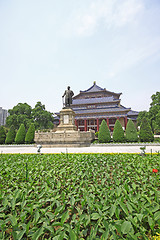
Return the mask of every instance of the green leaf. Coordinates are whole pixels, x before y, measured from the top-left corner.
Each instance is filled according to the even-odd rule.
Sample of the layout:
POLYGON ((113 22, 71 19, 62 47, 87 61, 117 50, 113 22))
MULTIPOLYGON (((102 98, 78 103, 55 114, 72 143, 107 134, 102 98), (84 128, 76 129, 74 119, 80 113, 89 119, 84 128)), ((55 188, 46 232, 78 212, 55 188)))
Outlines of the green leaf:
POLYGON ((154 215, 154 219, 156 222, 159 218, 160 220, 160 211, 159 211, 155 213, 154 215))
POLYGON ((11 224, 13 227, 17 225, 17 220, 15 216, 13 215, 9 215, 9 218, 11 222, 11 224))
POLYGON ((137 185, 133 182, 132 187, 135 191, 137 185))
POLYGON ((96 220, 100 218, 100 215, 97 213, 92 213, 91 218, 92 220, 96 220))
POLYGON ((66 212, 62 215, 61 221, 62 225, 69 217, 69 212, 68 211, 66 212))
POLYGON ((43 234, 43 229, 45 228, 42 227, 39 229, 33 234, 32 239, 33 240, 38 240, 41 235, 43 234))
POLYGON ((110 216, 112 217, 114 215, 116 208, 116 204, 112 204, 111 208, 110 209, 110 216))
POLYGON ((134 230, 133 229, 131 222, 127 221, 124 221, 121 226, 121 230, 123 234, 126 234, 132 231, 130 230, 134 230))
POLYGON ((45 226, 44 228, 51 232, 52 233, 54 233, 54 228, 51 226, 45 226))
POLYGON ((128 210, 126 206, 123 202, 120 201, 119 204, 122 209, 126 214, 128 216, 129 215, 128 210))
POLYGON ((75 199, 73 195, 72 196, 70 201, 72 206, 74 205, 75 201, 75 199))
POLYGON ((136 214, 136 215, 140 222, 141 222, 144 215, 142 214, 136 214))
POLYGON ((53 213, 49 212, 46 213, 46 214, 51 220, 55 218, 55 215, 53 213))
POLYGON ((17 233, 17 239, 20 240, 23 236, 26 231, 24 230, 23 230, 17 233))
POLYGON ((75 233, 70 227, 69 231, 69 235, 71 240, 76 240, 77 238, 75 233))
POLYGON ((155 223, 151 217, 149 215, 148 218, 148 222, 151 229, 153 230, 155 223))
POLYGON ((35 213, 34 218, 34 222, 38 222, 38 220, 40 216, 38 209, 35 213))

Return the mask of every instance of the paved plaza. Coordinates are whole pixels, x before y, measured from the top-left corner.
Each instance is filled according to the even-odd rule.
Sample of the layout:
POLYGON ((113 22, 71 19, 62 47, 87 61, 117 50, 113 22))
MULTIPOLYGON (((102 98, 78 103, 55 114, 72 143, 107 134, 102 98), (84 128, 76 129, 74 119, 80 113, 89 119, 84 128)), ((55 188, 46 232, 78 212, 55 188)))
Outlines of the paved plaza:
MULTIPOLYGON (((68 148, 41 148, 41 153, 67 153, 65 152, 72 153, 139 153, 141 152, 140 147, 142 146, 122 146, 124 145, 116 146, 118 145, 99 146, 91 145, 90 147, 68 148)), ((0 146, 0 152, 1 154, 12 153, 21 153, 19 154, 28 153, 37 153, 37 147, 35 146, 0 146)), ((147 145, 146 148, 146 153, 155 153, 159 151, 160 153, 160 145, 156 146, 157 145, 147 145)))

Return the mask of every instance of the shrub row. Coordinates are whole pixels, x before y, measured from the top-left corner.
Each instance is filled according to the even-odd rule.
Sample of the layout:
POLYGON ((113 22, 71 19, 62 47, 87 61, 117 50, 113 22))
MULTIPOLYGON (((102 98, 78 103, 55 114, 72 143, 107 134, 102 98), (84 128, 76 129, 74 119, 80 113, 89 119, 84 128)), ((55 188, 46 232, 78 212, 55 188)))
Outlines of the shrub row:
MULTIPOLYGON (((116 120, 116 121, 113 132, 113 141, 116 142, 126 142, 124 141, 131 142, 139 142, 137 141, 146 142, 153 142, 154 140, 154 136, 150 125, 146 118, 144 118, 140 127, 139 137, 138 139, 138 134, 135 126, 132 120, 130 118, 127 124, 125 134, 119 120, 116 120)), ((110 134, 109 129, 105 120, 103 120, 100 126, 99 132, 98 135, 98 139, 99 143, 107 143, 111 141, 111 137, 110 134)))
POLYGON ((32 123, 29 128, 27 132, 26 131, 24 124, 21 124, 17 132, 15 131, 14 126, 13 127, 12 125, 7 134, 6 134, 5 130, 3 126, 0 127, 0 144, 10 144, 14 143, 19 144, 27 143, 29 144, 34 142, 34 138, 35 130, 34 124, 32 123))

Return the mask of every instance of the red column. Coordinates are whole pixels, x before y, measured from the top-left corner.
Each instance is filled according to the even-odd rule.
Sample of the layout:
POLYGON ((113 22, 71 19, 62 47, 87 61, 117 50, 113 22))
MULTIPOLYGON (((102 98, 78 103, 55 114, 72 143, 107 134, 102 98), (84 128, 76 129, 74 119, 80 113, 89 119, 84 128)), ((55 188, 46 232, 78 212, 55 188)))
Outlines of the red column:
POLYGON ((109 118, 107 118, 107 123, 109 129, 109 118))
POLYGON ((119 117, 117 117, 117 120, 119 120, 119 117))
POLYGON ((85 131, 87 131, 87 120, 85 118, 84 123, 85 127, 84 125, 85 131))
POLYGON ((99 131, 99 119, 97 117, 97 131, 99 131))
POLYGON ((127 116, 125 116, 124 121, 125 128, 126 130, 127 122, 127 116))
POLYGON ((78 124, 76 118, 75 120, 75 124, 77 127, 78 130, 78 124))

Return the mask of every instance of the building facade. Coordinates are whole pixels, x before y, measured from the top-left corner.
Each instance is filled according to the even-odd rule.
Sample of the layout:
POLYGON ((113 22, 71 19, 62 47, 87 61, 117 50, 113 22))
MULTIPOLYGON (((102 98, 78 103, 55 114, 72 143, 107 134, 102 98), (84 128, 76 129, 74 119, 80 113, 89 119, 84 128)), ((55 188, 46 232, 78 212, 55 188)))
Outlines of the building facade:
POLYGON ((7 124, 6 123, 6 119, 8 116, 8 111, 4 109, 3 110, 1 106, 0 108, 0 126, 7 124))
POLYGON ((80 91, 79 95, 74 96, 73 99, 71 107, 75 113, 75 124, 80 131, 88 131, 91 129, 95 130, 95 132, 99 131, 99 128, 103 119, 106 121, 109 128, 112 133, 116 121, 118 118, 124 130, 126 129, 127 121, 131 118, 136 125, 136 123, 137 115, 138 117, 138 112, 134 111, 131 110, 131 108, 127 108, 121 105, 120 100, 121 102, 120 97, 122 93, 117 93, 111 92, 105 89, 100 87, 94 81, 94 84, 88 89, 84 91, 80 91))
POLYGON ((72 107, 73 111, 74 111, 76 116, 75 119, 75 123, 78 129, 82 131, 87 131, 90 129, 94 129, 92 130, 98 131, 101 123, 103 119, 106 120, 108 126, 111 132, 113 131, 116 120, 119 119, 120 122, 124 130, 126 128, 127 122, 130 118, 131 119, 136 123, 137 115, 138 117, 138 112, 134 111, 131 110, 131 108, 127 108, 121 105, 120 100, 121 102, 120 97, 122 93, 117 93, 111 92, 105 89, 100 87, 94 82, 94 84, 88 89, 84 91, 80 91, 80 93, 73 98, 72 107))

